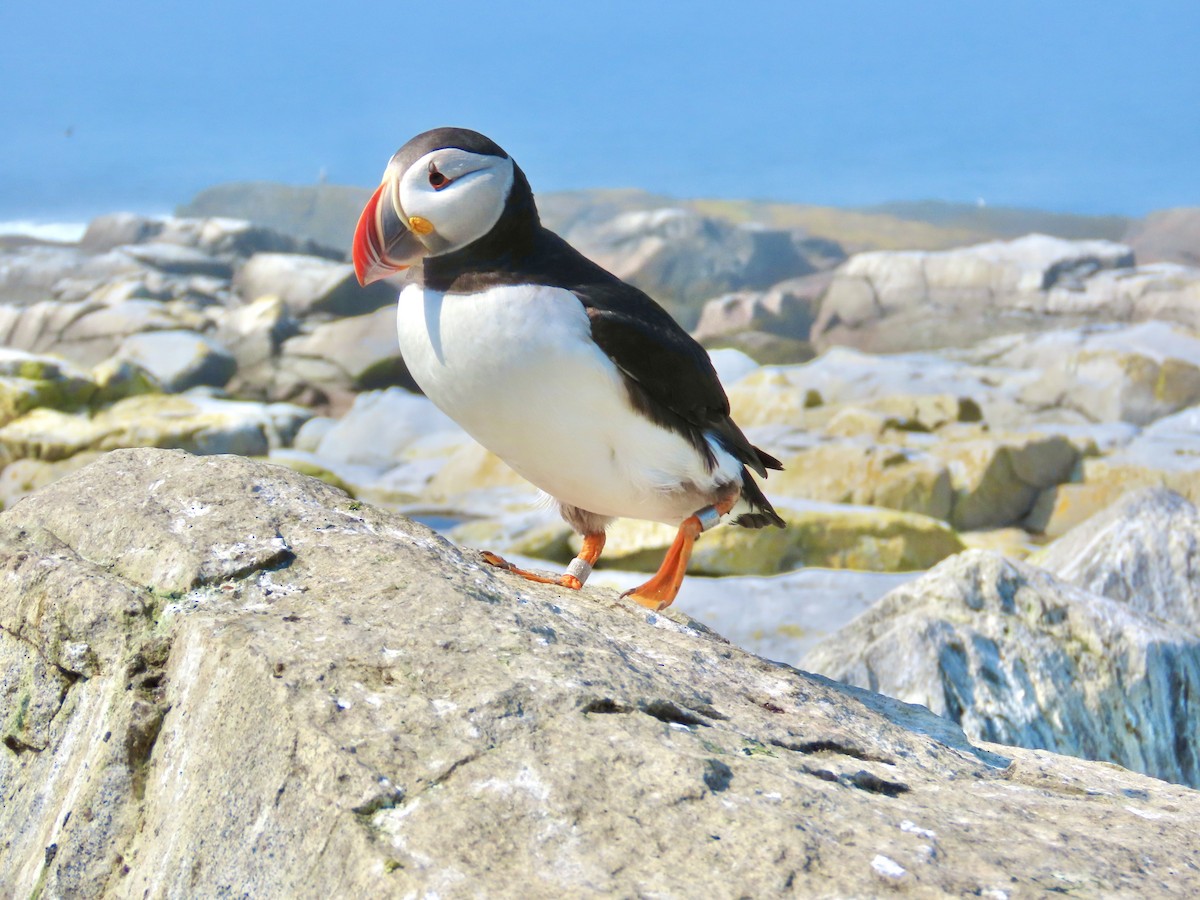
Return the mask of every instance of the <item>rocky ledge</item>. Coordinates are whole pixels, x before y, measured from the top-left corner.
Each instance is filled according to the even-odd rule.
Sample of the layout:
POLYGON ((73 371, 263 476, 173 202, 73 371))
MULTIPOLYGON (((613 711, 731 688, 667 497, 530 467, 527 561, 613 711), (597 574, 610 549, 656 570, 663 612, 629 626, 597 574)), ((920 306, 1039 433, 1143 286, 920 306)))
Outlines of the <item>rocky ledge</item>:
POLYGON ((256 461, 161 450, 116 450, 0 514, 0 724, 0 892, 7 896, 658 896, 877 896, 889 891, 998 897, 1050 894, 1177 896, 1200 892, 1200 793, 1103 764, 967 740, 955 725, 925 710, 755 657, 682 615, 653 615, 595 587, 578 594, 515 580, 407 519, 360 503, 321 482, 256 461))

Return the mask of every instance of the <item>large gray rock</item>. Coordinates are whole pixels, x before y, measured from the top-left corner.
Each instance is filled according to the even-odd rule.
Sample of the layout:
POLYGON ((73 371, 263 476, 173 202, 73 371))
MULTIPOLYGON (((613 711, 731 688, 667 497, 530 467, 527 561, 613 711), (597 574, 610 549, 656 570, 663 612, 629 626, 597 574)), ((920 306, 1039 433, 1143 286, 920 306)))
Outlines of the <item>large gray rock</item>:
POLYGON ((166 242, 152 242, 124 248, 124 252, 138 261, 161 272, 178 275, 199 275, 215 277, 221 279, 229 279, 233 273, 232 267, 227 261, 216 258, 195 248, 166 242))
POLYGON ((302 407, 280 403, 272 404, 227 400, 190 392, 177 395, 149 394, 130 396, 96 412, 70 414, 40 407, 0 427, 0 462, 29 458, 51 462, 66 459, 82 452, 135 447, 178 448, 201 454, 241 454, 251 456, 265 456, 270 450, 289 444, 311 413, 302 407))
POLYGON ((158 240, 196 248, 206 253, 228 258, 245 259, 257 253, 279 253, 298 254, 341 260, 344 254, 340 250, 243 219, 223 217, 193 218, 177 217, 165 220, 158 240))
MULTIPOLYGON (((256 225, 291 235, 298 235, 344 253, 348 251, 358 217, 372 192, 372 188, 325 184, 303 185, 285 185, 267 182, 239 182, 215 185, 202 191, 178 209, 179 215, 192 217, 215 216, 233 216, 254 221, 256 225)), ((285 248, 260 247, 261 250, 279 251, 285 248)))
POLYGON ((388 281, 380 282, 364 288, 357 283, 352 266, 317 257, 280 253, 257 253, 238 270, 233 283, 238 294, 247 302, 266 296, 276 296, 283 300, 292 315, 301 319, 316 312, 334 316, 354 316, 367 313, 394 303, 398 294, 397 288, 388 281))
POLYGON ((91 220, 79 244, 81 249, 94 253, 105 252, 121 246, 152 241, 158 238, 164 227, 163 220, 126 212, 118 212, 97 217, 91 220))
POLYGON ((1200 513, 1191 502, 1164 488, 1148 488, 1132 492, 1073 530, 1030 560, 1073 585, 1124 603, 1137 610, 1200 633, 1200 513))
POLYGON ((267 296, 225 311, 217 318, 216 339, 226 347, 236 360, 237 368, 235 379, 228 385, 231 391, 241 396, 267 397, 271 392, 279 356, 284 340, 299 333, 300 325, 289 313, 286 305, 279 297, 267 296))
POLYGON ((1128 604, 1086 592, 1038 568, 983 551, 968 551, 942 563, 923 577, 888 594, 871 609, 804 657, 803 666, 844 682, 876 690, 906 702, 922 704, 960 724, 970 737, 1110 761, 1178 783, 1200 785, 1200 633, 1138 612, 1128 604))
POLYGON ((322 246, 313 241, 295 237, 280 231, 242 219, 222 217, 191 217, 153 218, 123 212, 96 217, 90 223, 79 245, 84 251, 98 253, 129 245, 157 242, 193 248, 209 255, 225 258, 247 258, 258 252, 297 253, 341 259, 341 251, 322 246))
POLYGON ((83 255, 76 247, 31 245, 12 248, 0 248, 0 303, 19 306, 51 298, 55 284, 65 275, 80 265, 83 255))
POLYGON ((943 441, 932 448, 932 455, 947 464, 954 492, 953 509, 948 521, 962 531, 1006 526, 1019 522, 1027 516, 1043 491, 1070 479, 1079 461, 1080 452, 1070 441, 1060 435, 979 433, 962 440, 943 441))
POLYGON ((963 355, 989 365, 1039 371, 1039 377, 1023 386, 1019 398, 1028 408, 1056 408, 1079 411, 1087 420, 1103 422, 1125 421, 1142 426, 1200 402, 1200 337, 1188 329, 1161 320, 1131 324, 1100 324, 1030 336, 1008 336, 984 342, 963 355))
POLYGON ((1200 207, 1184 207, 1151 212, 1142 220, 1134 220, 1123 240, 1133 248, 1140 261, 1176 263, 1194 267, 1200 266, 1200 207))
POLYGON ((233 355, 213 338, 195 332, 182 330, 166 330, 135 334, 125 339, 116 354, 117 358, 131 361, 151 373, 168 393, 180 392, 200 385, 221 387, 228 383, 238 367, 233 355))
POLYGON ((1113 501, 1128 489, 1157 485, 1165 486, 1195 503, 1200 501, 1200 458, 1195 451, 1200 437, 1200 406, 1195 406, 1159 420, 1140 431, 1134 438, 1105 456, 1085 461, 1083 469, 1085 486, 1092 486, 1101 496, 1113 501))
POLYGON ((1200 891, 1200 795, 1112 767, 995 746, 972 750, 955 727, 922 709, 816 678, 741 652, 686 616, 651 614, 594 588, 577 594, 499 574, 408 520, 364 507, 321 483, 246 460, 135 450, 114 454, 23 501, 0 517, 0 559, 7 585, 0 597, 0 785, 0 890, 14 896, 699 896, 827 895, 870 896, 894 891, 994 896, 1051 891, 1138 895, 1200 891), (1053 822, 1046 840, 1028 823, 1053 822))
POLYGON ((416 389, 401 355, 396 337, 394 308, 390 305, 364 315, 343 318, 311 326, 308 332, 291 337, 282 343, 271 395, 285 400, 300 396, 314 396, 317 402, 328 402, 330 398, 349 398, 354 392, 396 386, 416 389))
POLYGON ((318 456, 342 463, 383 467, 393 466, 402 458, 404 451, 418 441, 446 431, 457 441, 469 440, 458 426, 425 397, 395 387, 385 390, 360 393, 344 416, 326 430, 314 448, 318 456))
POLYGON ((700 317, 693 333, 697 340, 703 341, 717 336, 755 330, 807 341, 822 296, 833 278, 833 272, 826 271, 784 281, 763 292, 745 291, 725 295, 708 301, 701 310, 700 317))
POLYGON ((995 334, 1036 332, 1100 321, 1140 321, 1163 318, 1192 327, 1200 326, 1200 270, 1179 267, 1135 269, 1133 253, 1127 246, 1107 241, 1070 241, 1037 234, 1010 241, 999 241, 946 251, 881 251, 858 254, 837 270, 812 331, 812 340, 820 348, 843 343, 879 353, 971 344, 995 334))
POLYGON ((694 326, 700 301, 728 291, 765 289, 788 278, 806 275, 841 261, 840 247, 834 258, 829 259, 831 241, 822 243, 819 248, 807 248, 801 235, 787 231, 739 226, 680 208, 663 208, 626 212, 598 221, 580 220, 562 235, 584 254, 669 306, 686 327, 694 326))
POLYGON ((0 341, 6 346, 37 353, 53 352, 81 365, 92 366, 112 356, 127 337, 137 333, 185 328, 192 324, 167 305, 154 299, 130 298, 109 304, 91 301, 61 302, 47 300, 24 307, 0 306, 0 341))

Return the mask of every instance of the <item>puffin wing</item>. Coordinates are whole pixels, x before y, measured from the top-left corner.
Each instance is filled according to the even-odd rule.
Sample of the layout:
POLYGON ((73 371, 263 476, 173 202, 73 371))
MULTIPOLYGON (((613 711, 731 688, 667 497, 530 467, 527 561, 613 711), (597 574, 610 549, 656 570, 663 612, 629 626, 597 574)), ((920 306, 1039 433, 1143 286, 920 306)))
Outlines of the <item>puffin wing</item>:
POLYGON ((780 468, 777 461, 753 447, 731 419, 728 399, 706 351, 645 293, 615 278, 610 281, 574 286, 572 290, 585 307, 591 323, 592 338, 623 374, 635 409, 653 421, 686 436, 710 463, 714 462, 706 436, 713 436, 733 455, 763 476, 766 468, 780 468))

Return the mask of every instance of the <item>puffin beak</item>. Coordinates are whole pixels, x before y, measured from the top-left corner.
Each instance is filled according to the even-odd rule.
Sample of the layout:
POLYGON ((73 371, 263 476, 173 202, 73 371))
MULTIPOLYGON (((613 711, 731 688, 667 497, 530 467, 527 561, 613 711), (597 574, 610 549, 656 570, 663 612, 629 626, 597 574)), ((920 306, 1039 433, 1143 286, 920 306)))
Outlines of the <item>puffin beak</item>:
POLYGON ((393 200, 394 193, 390 179, 385 179, 370 198, 360 216, 353 240, 352 257, 356 275, 361 285, 366 286, 407 268, 429 252, 393 200))

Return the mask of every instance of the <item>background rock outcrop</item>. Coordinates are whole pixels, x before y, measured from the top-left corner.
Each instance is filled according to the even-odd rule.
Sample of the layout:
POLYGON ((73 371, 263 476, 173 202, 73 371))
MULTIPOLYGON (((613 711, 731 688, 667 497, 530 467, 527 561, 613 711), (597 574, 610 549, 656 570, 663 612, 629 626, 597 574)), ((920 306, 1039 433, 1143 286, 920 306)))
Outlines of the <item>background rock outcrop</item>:
POLYGON ((876 353, 965 346, 997 334, 1038 332, 1056 328, 1071 328, 1090 321, 1129 322, 1163 319, 1195 328, 1200 322, 1196 316, 1200 294, 1200 270, 1168 264, 1137 267, 1130 247, 1109 241, 1069 241, 1033 233, 1021 238, 941 251, 882 251, 858 254, 838 270, 823 299, 810 339, 819 350, 834 345, 849 345, 876 353))
POLYGON ((949 559, 919 579, 895 589, 872 608, 807 654, 802 665, 838 679, 922 705, 961 724, 969 736, 1115 762, 1172 781, 1200 787, 1200 638, 1195 563, 1200 524, 1195 508, 1184 499, 1161 489, 1134 494, 1031 558, 1043 568, 975 550, 949 559))
POLYGON ((1139 895, 1200 890, 1199 795, 1109 766, 992 745, 971 747, 954 726, 928 712, 753 657, 684 616, 650 614, 592 587, 579 594, 512 579, 406 519, 368 507, 319 482, 248 460, 139 449, 111 454, 0 515, 0 724, 0 835, 0 888, 19 896, 314 895, 506 894, 591 896, 713 893, 737 895, 929 893, 991 895, 1066 891, 1139 895))

